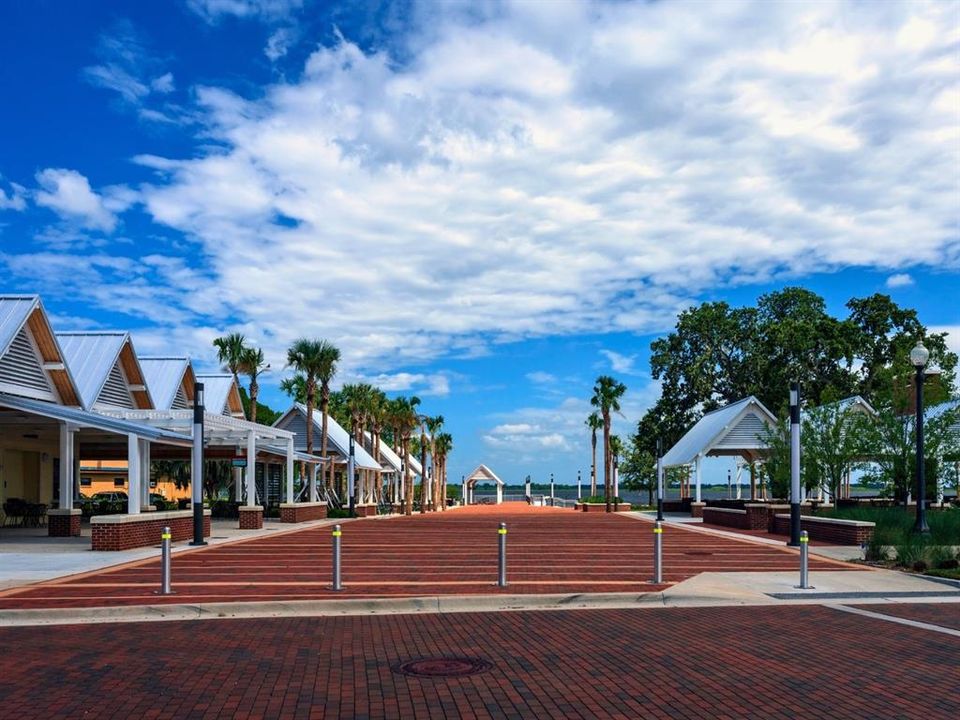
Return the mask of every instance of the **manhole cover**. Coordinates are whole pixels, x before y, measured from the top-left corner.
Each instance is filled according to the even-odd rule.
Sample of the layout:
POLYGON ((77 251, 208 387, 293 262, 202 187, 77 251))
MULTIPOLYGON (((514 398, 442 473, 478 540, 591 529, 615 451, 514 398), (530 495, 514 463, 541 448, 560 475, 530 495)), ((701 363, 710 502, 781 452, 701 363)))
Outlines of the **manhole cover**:
POLYGON ((492 663, 482 659, 459 657, 442 657, 440 658, 423 658, 406 662, 392 667, 393 671, 400 674, 417 677, 461 677, 484 672, 493 667, 492 663))

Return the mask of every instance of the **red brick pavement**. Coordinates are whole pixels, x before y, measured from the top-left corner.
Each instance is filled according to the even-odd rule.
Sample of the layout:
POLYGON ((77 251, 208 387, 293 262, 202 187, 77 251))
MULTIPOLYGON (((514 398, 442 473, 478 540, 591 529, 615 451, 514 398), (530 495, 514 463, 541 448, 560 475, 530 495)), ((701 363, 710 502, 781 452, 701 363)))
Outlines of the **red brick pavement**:
MULTIPOLYGON (((343 592, 329 590, 331 571, 331 526, 318 527, 175 554, 172 563, 172 583, 177 594, 161 598, 154 594, 159 582, 159 561, 153 560, 0 593, 0 609, 203 602, 322 599, 336 597, 394 597, 448 594, 622 592, 652 592, 667 586, 652 585, 652 524, 612 514, 584 514, 567 510, 511 504, 389 519, 355 521, 343 524, 343 592), (501 519, 508 523, 508 588, 497 589, 497 524, 501 519)), ((676 583, 704 571, 743 571, 786 570, 798 568, 798 554, 782 548, 668 527, 664 533, 664 582, 676 583)), ((849 569, 853 566, 812 557, 811 570, 849 569)))
MULTIPOLYGON (((868 611, 931 624, 960 631, 960 603, 930 603, 909 605, 901 604, 873 604, 856 606, 868 611)), ((960 673, 960 659, 955 664, 960 673)))
POLYGON ((960 717, 960 700, 954 690, 960 643, 955 637, 810 605, 769 608, 749 607, 307 618, 0 628, 0 716, 42 720, 54 717, 100 719, 267 718, 729 718, 914 718, 924 720, 960 717), (494 668, 469 677, 420 679, 396 674, 391 668, 408 660, 438 656, 465 656, 489 660, 494 668))

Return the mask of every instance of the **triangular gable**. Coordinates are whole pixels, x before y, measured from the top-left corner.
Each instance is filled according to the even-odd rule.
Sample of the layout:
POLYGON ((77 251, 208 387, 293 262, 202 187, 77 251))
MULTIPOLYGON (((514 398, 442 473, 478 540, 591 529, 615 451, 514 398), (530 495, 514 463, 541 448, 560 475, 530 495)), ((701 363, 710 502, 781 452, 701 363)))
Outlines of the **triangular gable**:
POLYGON ((62 347, 67 364, 76 380, 84 407, 88 409, 153 409, 153 404, 133 348, 129 333, 121 331, 96 331, 92 332, 69 332, 57 333, 57 339, 62 347))
POLYGON ((156 409, 164 410, 177 409, 187 409, 192 407, 194 382, 194 375, 189 359, 185 357, 140 357, 139 362, 156 409))
POLYGON ((0 390, 15 395, 59 403, 70 406, 78 406, 81 402, 77 387, 64 360, 64 355, 54 335, 39 297, 35 295, 0 295, 0 390))
POLYGON ((480 464, 472 473, 465 478, 464 482, 469 483, 474 483, 484 481, 490 481, 494 482, 500 486, 504 486, 504 482, 484 464, 480 464))
POLYGON ((776 419, 755 396, 751 396, 706 414, 663 456, 663 467, 671 467, 693 463, 698 456, 706 456, 715 451, 719 454, 734 454, 738 451, 762 450, 766 447, 760 437, 766 428, 776 424, 776 419))
MULTIPOLYGON (((402 460, 399 453, 382 440, 379 447, 381 456, 384 461, 384 469, 388 472, 402 472, 402 460)), ((411 454, 409 458, 410 469, 414 475, 422 475, 422 468, 418 460, 411 454)), ((371 441, 371 435, 369 431, 364 431, 365 440, 371 441)))
POLYGON ((237 384, 232 374, 199 374, 195 376, 196 383, 204 383, 204 404, 206 412, 240 418, 244 417, 243 407, 237 384))
MULTIPOLYGON (((302 404, 296 403, 274 423, 272 427, 295 432, 295 448, 303 452, 306 448, 306 407, 302 404)), ((328 413, 327 422, 328 453, 332 451, 344 459, 348 458, 350 434, 328 413)), ((361 468, 381 471, 383 469, 359 442, 354 442, 354 455, 357 466, 361 468)), ((319 454, 321 448, 322 414, 318 409, 313 412, 314 432, 314 454, 319 454)))

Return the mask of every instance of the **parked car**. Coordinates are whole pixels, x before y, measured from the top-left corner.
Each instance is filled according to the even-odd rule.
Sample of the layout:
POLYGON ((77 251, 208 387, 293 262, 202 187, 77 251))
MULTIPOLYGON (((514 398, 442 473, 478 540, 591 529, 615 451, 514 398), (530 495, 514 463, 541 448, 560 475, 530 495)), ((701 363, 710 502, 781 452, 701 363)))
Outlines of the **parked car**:
POLYGON ((125 492, 115 491, 102 491, 97 493, 96 493, 91 497, 91 501, 97 503, 102 503, 106 502, 113 503, 126 503, 128 500, 128 496, 125 492))
POLYGON ((166 510, 169 502, 162 494, 156 493, 149 493, 149 504, 157 508, 157 510, 166 510))

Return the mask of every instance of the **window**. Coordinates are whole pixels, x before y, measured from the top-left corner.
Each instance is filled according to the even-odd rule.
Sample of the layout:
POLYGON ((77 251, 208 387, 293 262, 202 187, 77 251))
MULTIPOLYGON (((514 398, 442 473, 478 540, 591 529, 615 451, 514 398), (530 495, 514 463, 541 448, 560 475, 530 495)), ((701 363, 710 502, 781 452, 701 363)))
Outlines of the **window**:
POLYGON ((126 484, 126 477, 114 477, 114 488, 123 488, 126 484))
POLYGON ((81 476, 80 481, 80 487, 90 487, 92 484, 92 478, 88 476, 81 476))

